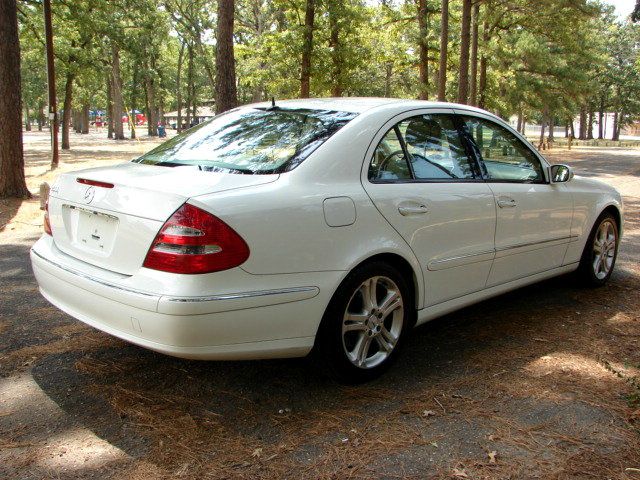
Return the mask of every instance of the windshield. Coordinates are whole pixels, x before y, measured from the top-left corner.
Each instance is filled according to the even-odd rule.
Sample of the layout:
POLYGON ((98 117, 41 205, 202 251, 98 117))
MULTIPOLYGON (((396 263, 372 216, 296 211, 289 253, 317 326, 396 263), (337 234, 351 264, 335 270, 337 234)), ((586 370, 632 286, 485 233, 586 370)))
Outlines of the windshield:
POLYGON ((216 117, 173 138, 133 161, 139 163, 166 166, 193 166, 205 171, 227 171, 235 173, 263 174, 284 172, 293 169, 338 130, 357 115, 353 113, 322 110, 294 109, 283 109, 277 107, 269 109, 239 109, 216 117))

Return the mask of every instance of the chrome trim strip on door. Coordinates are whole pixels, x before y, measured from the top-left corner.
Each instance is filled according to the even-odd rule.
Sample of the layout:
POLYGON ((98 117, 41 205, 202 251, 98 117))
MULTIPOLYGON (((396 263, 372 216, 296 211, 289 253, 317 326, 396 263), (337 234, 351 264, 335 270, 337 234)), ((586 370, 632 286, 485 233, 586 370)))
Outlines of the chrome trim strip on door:
POLYGON ((163 297, 163 301, 174 302, 202 302, 228 300, 244 299, 252 297, 258 297, 284 294, 308 292, 314 292, 314 296, 318 294, 320 290, 316 287, 291 287, 289 288, 243 292, 208 296, 194 297, 163 297))
POLYGON ((576 235, 571 235, 569 236, 559 237, 557 238, 539 241, 519 244, 509 246, 501 247, 496 248, 496 252, 506 251, 521 248, 534 246, 549 243, 563 241, 570 241, 573 239, 579 237, 576 235))
POLYGON ((432 261, 427 266, 428 270, 435 271, 458 266, 490 260, 492 260, 496 250, 488 250, 486 251, 463 255, 432 261), (483 258, 488 257, 490 258, 483 258))
POLYGON ((509 246, 501 247, 491 250, 475 253, 430 261, 427 266, 428 270, 432 271, 436 271, 479 262, 486 261, 493 259, 493 255, 503 252, 514 250, 521 248, 532 247, 560 241, 570 242, 575 240, 580 236, 576 235, 572 235, 534 242, 530 242, 509 246))

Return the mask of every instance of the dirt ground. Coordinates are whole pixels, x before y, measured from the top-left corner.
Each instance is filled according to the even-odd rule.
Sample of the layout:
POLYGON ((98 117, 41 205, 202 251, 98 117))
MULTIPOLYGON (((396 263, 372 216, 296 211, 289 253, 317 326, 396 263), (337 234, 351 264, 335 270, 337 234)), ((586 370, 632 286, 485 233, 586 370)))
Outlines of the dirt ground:
MULTIPOLYGON (((552 151, 548 158, 573 165, 579 173, 600 178, 620 189, 625 197, 627 223, 616 270, 608 286, 595 290, 576 287, 571 277, 561 277, 486 301, 418 328, 399 362, 381 379, 359 387, 339 386, 317 375, 305 359, 246 362, 196 362, 167 357, 125 343, 81 324, 48 304, 38 293, 28 260, 28 250, 43 226, 37 200, 0 203, 0 478, 111 478, 118 479, 191 478, 445 479, 640 479, 640 150, 584 148, 552 151)), ((97 135, 72 137, 73 152, 63 155, 60 171, 129 159, 154 145, 153 140, 109 142, 97 135)), ((27 175, 31 190, 56 176, 47 170, 47 135, 35 132, 27 135, 27 175)))

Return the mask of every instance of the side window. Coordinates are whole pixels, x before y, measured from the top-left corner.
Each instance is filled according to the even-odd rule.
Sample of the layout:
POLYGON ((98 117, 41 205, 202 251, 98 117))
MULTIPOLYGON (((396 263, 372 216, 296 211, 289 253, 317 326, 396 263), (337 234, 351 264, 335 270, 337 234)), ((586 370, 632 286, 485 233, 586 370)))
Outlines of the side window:
POLYGON ((472 117, 464 117, 465 124, 480 152, 490 180, 536 183, 546 182, 541 164, 536 155, 519 139, 507 129, 497 124, 483 119, 472 117))
POLYGON ((415 179, 420 180, 434 180, 471 179, 475 178, 473 165, 462 144, 460 136, 451 116, 434 114, 417 116, 403 120, 387 133, 376 149, 369 170, 369 180, 415 179))
POLYGON ((384 181, 409 179, 413 178, 401 143, 398 137, 396 127, 390 129, 378 145, 376 149, 368 171, 368 178, 373 181, 377 180, 384 181))
POLYGON ((434 114, 436 115, 423 115, 405 120, 398 125, 404 137, 407 149, 411 159, 412 166, 416 179, 438 180, 451 179, 474 179, 474 171, 471 161, 464 148, 451 116, 434 114))

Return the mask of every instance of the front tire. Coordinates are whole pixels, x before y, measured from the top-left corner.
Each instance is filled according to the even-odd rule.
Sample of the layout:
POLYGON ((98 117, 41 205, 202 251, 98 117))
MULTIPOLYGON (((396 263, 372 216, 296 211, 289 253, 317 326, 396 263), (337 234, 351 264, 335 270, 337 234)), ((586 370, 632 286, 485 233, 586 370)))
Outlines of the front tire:
POLYGON ((598 287, 604 285, 609 279, 613 271, 617 257, 619 240, 618 226, 616 220, 612 214, 608 212, 603 212, 595 223, 585 246, 578 270, 578 275, 583 284, 593 287, 598 287))
POLYGON ((373 262, 359 267, 350 273, 339 287, 326 310, 319 329, 313 353, 314 361, 320 369, 339 382, 352 384, 366 382, 382 374, 396 358, 406 335, 412 324, 414 301, 412 292, 402 274, 392 266, 382 262, 373 262))

